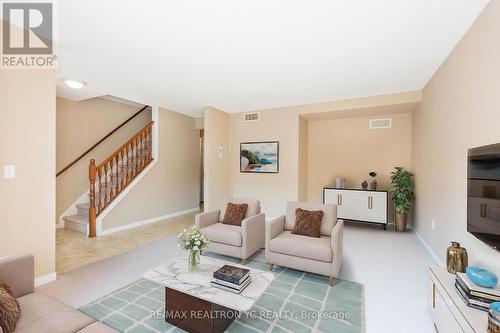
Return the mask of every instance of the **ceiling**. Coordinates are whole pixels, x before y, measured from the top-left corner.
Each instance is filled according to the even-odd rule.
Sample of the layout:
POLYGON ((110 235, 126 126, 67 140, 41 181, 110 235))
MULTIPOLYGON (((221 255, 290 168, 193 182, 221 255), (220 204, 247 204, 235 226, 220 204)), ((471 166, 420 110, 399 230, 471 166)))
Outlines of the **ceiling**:
POLYGON ((228 0, 151 0, 135 1, 113 0, 66 0, 58 2, 58 78, 77 78, 89 84, 79 91, 71 91, 62 84, 58 83, 58 95, 78 100, 104 95, 111 95, 144 104, 157 105, 194 116, 201 115, 202 108, 209 105, 230 112, 237 112, 313 103, 422 89, 487 4, 487 0, 352 0, 254 0, 250 1, 228 0))

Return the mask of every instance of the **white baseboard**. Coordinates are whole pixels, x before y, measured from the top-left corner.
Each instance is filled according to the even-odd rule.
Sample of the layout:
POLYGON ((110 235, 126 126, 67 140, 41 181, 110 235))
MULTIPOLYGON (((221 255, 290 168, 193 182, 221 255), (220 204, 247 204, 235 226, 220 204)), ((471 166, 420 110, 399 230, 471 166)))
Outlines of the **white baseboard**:
POLYGON ((106 235, 135 228, 149 224, 176 217, 199 211, 199 207, 189 209, 185 210, 164 215, 132 223, 108 229, 102 230, 102 235, 106 235))
POLYGON ((35 278, 35 287, 38 287, 54 281, 57 279, 57 273, 55 272, 53 272, 48 274, 35 278))
POLYGON ((434 251, 430 246, 418 232, 414 229, 412 230, 416 237, 428 252, 429 254, 434 260, 437 264, 443 267, 445 267, 445 265, 443 261, 439 258, 434 251))

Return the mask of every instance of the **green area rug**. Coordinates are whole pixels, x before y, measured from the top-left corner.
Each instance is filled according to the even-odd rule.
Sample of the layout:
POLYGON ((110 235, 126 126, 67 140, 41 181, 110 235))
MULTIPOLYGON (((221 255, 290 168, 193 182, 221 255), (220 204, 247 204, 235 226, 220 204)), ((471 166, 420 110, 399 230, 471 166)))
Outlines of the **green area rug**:
MULTIPOLYGON (((268 332, 276 333, 287 332, 315 332, 356 333, 365 332, 363 286, 358 283, 340 279, 336 279, 334 286, 329 288, 327 277, 282 267, 275 267, 273 271, 276 277, 266 291, 257 301, 253 309, 257 315, 251 317, 243 316, 232 323, 225 332, 243 333, 268 332)), ((164 310, 165 287, 142 278, 135 282, 111 293, 79 309, 88 315, 124 333, 150 333, 185 332, 165 322, 161 315, 164 310)), ((267 265, 259 261, 249 260, 246 266, 267 271, 267 265)), ((208 253, 209 256, 233 262, 240 262, 237 259, 208 253)))

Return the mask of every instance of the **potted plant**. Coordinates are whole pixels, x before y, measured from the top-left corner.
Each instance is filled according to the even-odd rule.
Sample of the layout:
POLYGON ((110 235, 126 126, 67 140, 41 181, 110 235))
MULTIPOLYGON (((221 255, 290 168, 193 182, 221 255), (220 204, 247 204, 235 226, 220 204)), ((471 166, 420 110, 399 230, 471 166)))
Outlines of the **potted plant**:
POLYGON ((412 205, 415 195, 413 190, 414 184, 413 174, 409 171, 401 167, 396 167, 395 170, 391 174, 391 185, 392 183, 391 197, 394 204, 396 215, 396 231, 406 231, 407 217, 408 213, 412 211, 412 205))

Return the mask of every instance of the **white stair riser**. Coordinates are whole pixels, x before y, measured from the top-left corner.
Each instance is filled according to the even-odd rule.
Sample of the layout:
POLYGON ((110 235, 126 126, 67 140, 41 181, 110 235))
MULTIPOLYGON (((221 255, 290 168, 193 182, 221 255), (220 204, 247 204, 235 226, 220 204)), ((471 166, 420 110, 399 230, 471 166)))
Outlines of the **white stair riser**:
POLYGON ((85 216, 85 217, 89 217, 89 213, 88 208, 84 208, 78 207, 77 208, 78 215, 85 216))
POLYGON ((69 229, 82 233, 87 234, 88 230, 88 224, 86 225, 81 224, 77 223, 67 220, 65 220, 65 228, 69 229))

